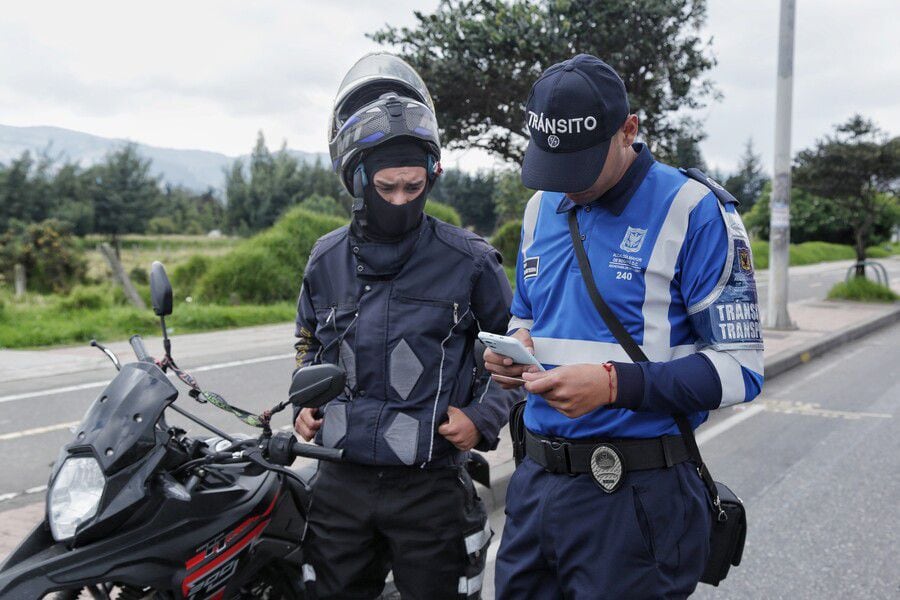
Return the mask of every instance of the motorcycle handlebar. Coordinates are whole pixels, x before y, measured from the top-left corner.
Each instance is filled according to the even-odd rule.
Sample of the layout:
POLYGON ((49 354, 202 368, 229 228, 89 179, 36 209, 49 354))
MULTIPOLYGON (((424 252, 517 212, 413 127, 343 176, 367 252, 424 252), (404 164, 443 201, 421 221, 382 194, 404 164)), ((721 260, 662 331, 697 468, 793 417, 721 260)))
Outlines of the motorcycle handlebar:
POLYGON ((290 449, 295 456, 337 462, 342 460, 343 450, 339 449, 329 448, 311 444, 305 444, 295 440, 290 449))
POLYGON ((129 341, 134 351, 136 356, 139 361, 152 362, 152 358, 147 351, 140 336, 136 334, 131 337, 129 341))

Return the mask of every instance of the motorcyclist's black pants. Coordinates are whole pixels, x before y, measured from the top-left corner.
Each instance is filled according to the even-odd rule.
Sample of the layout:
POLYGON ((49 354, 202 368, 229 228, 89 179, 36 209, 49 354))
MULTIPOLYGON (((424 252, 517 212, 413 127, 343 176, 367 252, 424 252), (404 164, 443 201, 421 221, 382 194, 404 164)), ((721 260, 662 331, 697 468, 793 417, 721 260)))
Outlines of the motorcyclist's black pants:
POLYGON ((393 568, 395 584, 403 600, 425 599, 434 600, 479 597, 487 547, 491 536, 484 508, 467 473, 461 468, 424 470, 415 468, 322 463, 313 490, 308 533, 304 545, 307 557, 315 571, 318 600, 375 598, 382 592, 387 572, 393 568))

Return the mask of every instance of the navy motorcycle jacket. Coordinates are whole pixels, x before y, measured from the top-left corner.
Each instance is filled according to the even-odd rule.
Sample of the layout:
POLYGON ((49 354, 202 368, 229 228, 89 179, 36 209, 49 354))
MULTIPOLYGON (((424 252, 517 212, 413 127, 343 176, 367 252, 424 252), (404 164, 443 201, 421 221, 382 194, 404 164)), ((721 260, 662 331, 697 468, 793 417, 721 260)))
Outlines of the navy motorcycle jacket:
POLYGON ((396 243, 374 243, 358 238, 347 225, 321 237, 314 246, 306 268, 298 302, 295 336, 298 367, 325 362, 341 365, 347 372, 346 392, 324 407, 324 420, 315 440, 324 446, 344 449, 345 460, 359 464, 437 467, 462 463, 466 456, 436 431, 453 405, 470 417, 482 436, 476 450, 494 450, 511 405, 520 393, 504 390, 476 365, 474 343, 479 330, 502 334, 506 331, 512 294, 497 251, 479 236, 426 215, 418 228, 396 243))

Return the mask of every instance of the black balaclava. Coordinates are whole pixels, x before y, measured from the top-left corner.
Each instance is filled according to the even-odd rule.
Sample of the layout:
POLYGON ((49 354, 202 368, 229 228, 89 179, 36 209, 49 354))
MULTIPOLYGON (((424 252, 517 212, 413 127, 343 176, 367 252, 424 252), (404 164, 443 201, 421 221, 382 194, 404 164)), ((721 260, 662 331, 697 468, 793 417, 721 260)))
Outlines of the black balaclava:
POLYGON ((428 156, 424 148, 413 140, 401 139, 375 148, 362 160, 368 182, 364 188, 365 220, 362 230, 366 237, 379 242, 389 242, 399 240, 418 226, 421 222, 427 195, 431 186, 430 176, 426 180, 426 186, 418 197, 403 205, 394 205, 383 198, 375 189, 374 180, 375 174, 384 168, 401 167, 419 167, 428 168, 428 156))

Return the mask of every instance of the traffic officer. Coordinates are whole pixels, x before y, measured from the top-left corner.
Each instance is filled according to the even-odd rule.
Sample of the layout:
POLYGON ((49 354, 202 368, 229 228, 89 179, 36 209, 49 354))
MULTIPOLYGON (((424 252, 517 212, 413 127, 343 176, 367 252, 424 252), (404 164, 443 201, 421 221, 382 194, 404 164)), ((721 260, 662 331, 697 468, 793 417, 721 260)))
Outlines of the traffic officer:
POLYGON ((297 366, 326 362, 341 364, 348 375, 346 392, 324 407, 324 417, 307 408, 296 414, 295 429, 303 438, 344 451, 345 463, 322 463, 313 490, 306 547, 319 598, 374 598, 380 594, 390 568, 403 599, 475 598, 480 595, 486 551, 491 535, 484 508, 464 467, 471 449, 493 450, 517 392, 504 390, 476 365, 474 343, 477 331, 506 332, 512 293, 497 251, 480 237, 423 214, 426 198, 439 173, 440 143, 431 97, 418 74, 400 58, 384 53, 367 55, 353 66, 343 80, 336 99, 330 130, 329 148, 334 169, 354 199, 352 222, 320 238, 313 248, 303 277, 296 322, 297 366))
MULTIPOLYGON (((693 592, 707 562, 711 517, 710 500, 672 416, 684 413, 693 428, 705 421, 710 410, 752 400, 763 385, 762 343, 749 241, 730 194, 696 169, 683 171, 655 161, 646 145, 637 143, 638 117, 630 112, 625 86, 616 72, 598 58, 583 54, 548 68, 535 83, 527 103, 526 123, 531 136, 522 168, 522 182, 537 190, 525 208, 510 332, 532 350, 547 371, 535 372, 489 351, 484 355, 489 370, 500 376, 524 378, 528 395, 524 415, 525 456, 508 485, 507 518, 496 566, 497 598, 682 598, 693 592), (567 221, 573 210, 598 290, 649 361, 633 363, 603 321, 588 294, 576 257, 567 221)), ((498 376, 497 381, 508 387, 523 384, 498 376)))

